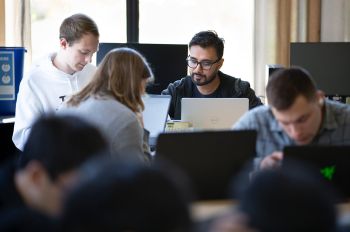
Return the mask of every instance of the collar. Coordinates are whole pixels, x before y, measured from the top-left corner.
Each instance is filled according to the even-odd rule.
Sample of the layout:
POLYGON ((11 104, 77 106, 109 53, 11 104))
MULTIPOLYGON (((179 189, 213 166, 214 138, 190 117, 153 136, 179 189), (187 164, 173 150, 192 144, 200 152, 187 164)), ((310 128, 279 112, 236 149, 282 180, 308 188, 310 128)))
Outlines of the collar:
POLYGON ((283 132, 283 130, 279 123, 274 116, 272 112, 271 107, 269 107, 268 112, 269 121, 271 122, 270 125, 270 130, 272 131, 283 132))
POLYGON ((334 113, 332 109, 332 103, 330 102, 331 101, 327 99, 323 102, 325 102, 325 108, 323 114, 323 118, 321 127, 320 131, 324 130, 322 129, 330 130, 338 128, 339 126, 335 117, 334 113))

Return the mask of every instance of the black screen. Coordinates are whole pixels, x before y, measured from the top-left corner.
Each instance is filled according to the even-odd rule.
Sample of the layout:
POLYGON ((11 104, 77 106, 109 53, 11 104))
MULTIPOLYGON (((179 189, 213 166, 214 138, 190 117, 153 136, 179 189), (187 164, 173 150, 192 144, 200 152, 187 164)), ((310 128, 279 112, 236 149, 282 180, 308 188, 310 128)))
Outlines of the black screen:
POLYGON ((350 43, 342 42, 320 42, 318 43, 291 43, 290 52, 290 64, 302 67, 309 71, 316 83, 318 89, 322 90, 329 96, 339 95, 350 96, 350 43))
POLYGON ((147 60, 153 72, 154 76, 154 83, 150 84, 146 89, 147 93, 152 94, 159 94, 163 89, 167 88, 168 84, 183 77, 187 75, 187 67, 186 60, 188 53, 187 45, 171 44, 151 44, 129 43, 99 43, 99 49, 97 53, 97 64, 99 64, 106 54, 111 50, 115 48, 122 47, 127 47, 132 48, 140 52, 147 60))

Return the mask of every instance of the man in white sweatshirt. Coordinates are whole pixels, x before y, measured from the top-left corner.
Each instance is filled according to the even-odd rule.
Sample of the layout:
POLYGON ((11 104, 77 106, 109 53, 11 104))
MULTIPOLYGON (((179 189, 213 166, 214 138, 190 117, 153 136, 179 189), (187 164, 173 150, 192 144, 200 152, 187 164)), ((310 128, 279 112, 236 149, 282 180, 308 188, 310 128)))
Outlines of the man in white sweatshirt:
POLYGON ((99 38, 99 33, 97 25, 92 19, 85 15, 81 14, 74 14, 63 21, 60 27, 60 36, 59 34, 60 47, 59 51, 48 55, 33 65, 29 71, 23 78, 21 82, 16 104, 15 122, 13 135, 12 139, 17 148, 22 150, 27 140, 31 126, 38 117, 43 114, 55 112, 66 99, 70 95, 83 88, 90 80, 95 71, 96 67, 90 63, 93 55, 98 50, 99 38))

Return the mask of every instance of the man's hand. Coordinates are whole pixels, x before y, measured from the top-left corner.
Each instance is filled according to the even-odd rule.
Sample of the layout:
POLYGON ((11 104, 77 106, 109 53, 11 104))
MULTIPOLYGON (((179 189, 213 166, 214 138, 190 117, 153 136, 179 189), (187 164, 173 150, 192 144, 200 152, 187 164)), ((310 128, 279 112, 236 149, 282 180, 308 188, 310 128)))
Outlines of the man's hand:
POLYGON ((279 167, 281 162, 283 159, 283 153, 278 151, 274 152, 263 159, 260 164, 260 169, 264 169, 273 168, 279 167))

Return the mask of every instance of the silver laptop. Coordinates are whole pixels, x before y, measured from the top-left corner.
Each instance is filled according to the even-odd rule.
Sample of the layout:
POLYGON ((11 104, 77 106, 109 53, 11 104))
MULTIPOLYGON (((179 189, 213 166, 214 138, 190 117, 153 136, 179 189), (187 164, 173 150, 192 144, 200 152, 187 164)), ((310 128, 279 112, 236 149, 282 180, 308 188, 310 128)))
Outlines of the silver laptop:
POLYGON ((244 113, 248 111, 249 107, 249 102, 248 98, 182 98, 181 109, 181 121, 191 122, 194 129, 230 129, 233 125, 244 113))
POLYGON ((149 144, 151 148, 155 146, 156 142, 157 136, 164 131, 166 124, 171 97, 170 95, 154 95, 148 94, 150 95, 146 95, 142 98, 145 106, 145 110, 143 112, 143 116, 144 126, 150 133, 149 144))

